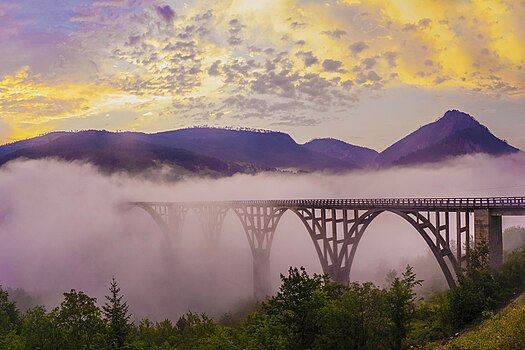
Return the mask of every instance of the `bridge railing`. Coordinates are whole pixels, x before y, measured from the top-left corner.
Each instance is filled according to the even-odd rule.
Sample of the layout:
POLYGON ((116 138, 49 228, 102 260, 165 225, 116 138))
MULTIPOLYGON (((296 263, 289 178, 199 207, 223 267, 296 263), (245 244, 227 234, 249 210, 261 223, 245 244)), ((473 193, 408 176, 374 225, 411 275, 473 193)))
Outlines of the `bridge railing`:
POLYGON ((486 197, 482 198, 386 198, 364 199, 305 199, 283 200, 250 200, 222 202, 232 205, 259 205, 288 206, 292 207, 301 206, 357 207, 361 208, 366 207, 419 208, 455 208, 459 209, 472 208, 525 208, 525 197, 486 197))
POLYGON ((515 196, 513 197, 489 197, 467 198, 384 198, 362 199, 295 199, 273 200, 249 200, 227 201, 187 202, 147 202, 151 205, 166 206, 180 205, 185 206, 218 205, 234 207, 250 205, 259 206, 298 207, 339 207, 360 209, 367 208, 395 208, 434 209, 473 209, 492 208, 525 208, 525 197, 515 196))

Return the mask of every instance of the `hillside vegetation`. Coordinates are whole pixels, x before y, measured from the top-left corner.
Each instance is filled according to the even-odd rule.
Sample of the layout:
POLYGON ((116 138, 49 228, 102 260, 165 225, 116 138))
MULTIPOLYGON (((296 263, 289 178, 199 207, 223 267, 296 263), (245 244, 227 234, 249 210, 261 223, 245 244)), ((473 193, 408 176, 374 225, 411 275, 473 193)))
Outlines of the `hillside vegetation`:
POLYGON ((502 349, 511 350, 520 350, 525 349, 525 294, 522 294, 505 308, 480 324, 467 331, 443 346, 429 346, 428 349, 452 350, 477 350, 481 349, 492 350, 498 350, 502 349))

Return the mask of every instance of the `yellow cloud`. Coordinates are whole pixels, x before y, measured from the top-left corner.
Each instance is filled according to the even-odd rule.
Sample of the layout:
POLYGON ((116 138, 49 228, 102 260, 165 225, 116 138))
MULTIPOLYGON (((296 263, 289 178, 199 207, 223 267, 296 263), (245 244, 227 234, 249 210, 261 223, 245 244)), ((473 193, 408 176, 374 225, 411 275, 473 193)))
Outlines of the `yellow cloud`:
MULTIPOLYGON (((222 101, 229 96, 249 97, 258 93, 265 98, 297 99, 301 103, 317 104, 315 92, 324 93, 331 106, 330 96, 340 96, 364 89, 408 85, 433 89, 465 89, 504 97, 525 96, 525 7, 510 0, 323 0, 226 0, 212 3, 201 0, 194 4, 168 28, 156 26, 144 19, 144 27, 137 25, 133 30, 115 26, 114 42, 106 42, 107 32, 97 29, 84 34, 92 40, 80 40, 86 53, 92 53, 98 83, 61 77, 59 82, 52 82, 43 76, 36 76, 26 67, 0 80, 0 115, 9 126, 19 134, 30 129, 47 128, 63 118, 80 118, 113 110, 146 105, 154 100, 170 109, 186 100, 203 102, 187 107, 188 115, 221 113, 234 107, 222 105, 222 101), (208 70, 220 59, 222 69, 208 70), (206 19, 193 20, 194 16, 208 12, 206 19), (254 92, 255 83, 260 83, 258 92, 254 92), (238 42, 231 44, 232 34, 238 42)), ((156 119, 146 115, 137 124, 156 119)))
POLYGON ((153 97, 131 95, 120 91, 106 84, 84 83, 60 83, 55 84, 45 83, 42 78, 32 75, 28 67, 22 67, 19 71, 0 80, 0 113, 4 131, 1 136, 0 142, 9 142, 44 133, 55 129, 62 119, 83 118, 96 114, 102 114, 120 108, 128 108, 151 101, 153 97))
POLYGON ((90 108, 100 103, 108 94, 115 93, 115 90, 105 85, 73 83, 55 84, 47 84, 37 77, 31 76, 29 67, 24 67, 14 74, 5 76, 0 82, 0 110, 4 119, 26 124, 39 124, 55 119, 79 117, 85 115, 90 108))

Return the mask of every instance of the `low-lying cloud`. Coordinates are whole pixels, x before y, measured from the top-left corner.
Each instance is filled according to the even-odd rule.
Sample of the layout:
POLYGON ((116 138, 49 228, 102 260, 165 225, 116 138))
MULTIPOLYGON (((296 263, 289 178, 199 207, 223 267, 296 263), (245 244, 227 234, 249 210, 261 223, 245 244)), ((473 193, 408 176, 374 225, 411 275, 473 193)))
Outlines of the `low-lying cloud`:
MULTIPOLYGON (((519 154, 507 157, 467 156, 443 164, 382 170, 358 171, 340 175, 267 173, 255 175, 239 175, 215 180, 194 178, 172 183, 149 180, 147 176, 133 178, 124 174, 102 175, 92 165, 75 162, 68 163, 55 160, 13 161, 0 169, 0 284, 30 290, 46 290, 56 297, 45 300, 48 306, 56 305, 62 292, 72 288, 83 290, 102 301, 112 275, 117 278, 136 318, 145 317, 174 319, 188 310, 209 312, 216 315, 234 308, 236 304, 252 296, 252 263, 250 250, 240 222, 232 212, 227 214, 218 248, 208 243, 196 215, 190 213, 182 230, 177 236, 165 237, 147 214, 140 209, 125 208, 122 204, 128 201, 175 201, 310 198, 440 197, 494 196, 521 195, 525 189, 525 156, 519 154)), ((385 213, 372 223, 357 252, 351 277, 362 281, 371 279, 381 284, 385 272, 392 268, 400 269, 405 262, 414 262, 416 271, 431 284, 444 284, 436 263, 424 257, 431 252, 410 225, 394 215, 385 213)), ((311 240, 301 222, 290 212, 286 212, 277 228, 271 256, 273 285, 277 289, 279 273, 285 273, 288 267, 304 265, 309 272, 322 272, 311 240)), ((523 224, 523 218, 504 218, 504 226, 523 224)))

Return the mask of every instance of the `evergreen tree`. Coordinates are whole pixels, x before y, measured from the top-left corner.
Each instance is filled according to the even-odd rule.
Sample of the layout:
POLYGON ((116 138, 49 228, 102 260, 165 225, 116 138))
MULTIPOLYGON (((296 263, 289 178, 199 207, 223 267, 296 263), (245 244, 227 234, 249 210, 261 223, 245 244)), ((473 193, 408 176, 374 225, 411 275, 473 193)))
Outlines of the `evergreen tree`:
POLYGON ((127 302, 122 301, 123 297, 120 293, 120 289, 114 277, 113 278, 110 287, 110 295, 104 297, 108 300, 102 308, 103 312, 108 324, 108 341, 110 349, 119 350, 126 349, 126 345, 131 334, 132 328, 130 321, 131 316, 128 312, 128 307, 127 302))

